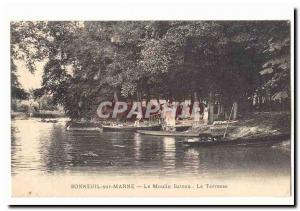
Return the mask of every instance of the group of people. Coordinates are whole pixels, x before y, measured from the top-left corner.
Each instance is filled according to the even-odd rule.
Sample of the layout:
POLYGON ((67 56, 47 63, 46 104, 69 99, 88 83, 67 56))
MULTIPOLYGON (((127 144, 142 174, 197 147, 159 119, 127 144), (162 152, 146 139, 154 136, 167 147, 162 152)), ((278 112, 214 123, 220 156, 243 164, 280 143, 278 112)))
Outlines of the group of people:
MULTIPOLYGON (((146 119, 147 120, 152 121, 153 119, 158 120, 162 123, 171 127, 176 125, 180 120, 193 120, 193 125, 208 124, 208 109, 205 103, 199 102, 195 102, 192 104, 181 103, 168 101, 163 103, 155 105, 151 104, 151 102, 145 106, 140 103, 138 109, 137 109, 135 104, 131 103, 127 103, 125 106, 126 109, 122 111, 116 110, 118 111, 117 116, 118 119, 126 119, 129 115, 131 119, 135 121, 134 125, 139 126, 142 121, 146 119), (150 109, 150 115, 148 114, 150 109)), ((112 102, 110 106, 104 106, 101 111, 106 115, 111 116, 115 108, 115 102, 112 102)))
POLYGON ((161 104, 161 109, 159 110, 160 114, 161 121, 165 124, 172 127, 176 125, 176 122, 185 118, 192 118, 193 120, 193 125, 198 126, 196 125, 203 124, 207 124, 208 122, 208 110, 207 106, 203 103, 199 103, 197 102, 193 104, 195 105, 189 105, 185 106, 181 105, 177 106, 174 110, 173 104, 169 102, 168 102, 164 104, 161 104))

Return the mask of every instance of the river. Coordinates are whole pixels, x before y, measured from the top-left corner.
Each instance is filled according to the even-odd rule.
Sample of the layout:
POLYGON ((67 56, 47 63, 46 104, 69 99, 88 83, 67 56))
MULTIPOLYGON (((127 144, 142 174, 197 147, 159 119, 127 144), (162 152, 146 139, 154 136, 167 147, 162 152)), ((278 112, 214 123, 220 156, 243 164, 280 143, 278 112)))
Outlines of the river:
POLYGON ((213 177, 217 178, 240 177, 244 175, 263 175, 281 176, 290 174, 290 152, 289 143, 285 143, 277 146, 265 147, 227 147, 191 148, 187 149, 183 145, 184 138, 160 137, 143 136, 134 133, 98 132, 71 132, 65 130, 66 119, 61 119, 56 123, 45 123, 35 118, 20 120, 12 120, 11 162, 12 174, 14 175, 31 172, 35 174, 52 174, 56 173, 65 174, 78 174, 129 175, 160 176, 165 177, 190 176, 213 177))

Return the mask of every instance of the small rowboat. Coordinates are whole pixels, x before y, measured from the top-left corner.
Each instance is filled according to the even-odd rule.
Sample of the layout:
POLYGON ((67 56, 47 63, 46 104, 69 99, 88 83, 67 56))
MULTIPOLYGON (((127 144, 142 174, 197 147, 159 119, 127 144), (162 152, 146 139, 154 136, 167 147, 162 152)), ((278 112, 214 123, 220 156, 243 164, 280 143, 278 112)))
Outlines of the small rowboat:
POLYGON ((134 132, 138 130, 147 130, 156 131, 161 130, 161 125, 159 124, 155 124, 157 125, 153 125, 137 126, 128 126, 124 125, 108 126, 103 125, 102 128, 103 128, 103 132, 134 132))
POLYGON ((69 126, 65 129, 68 131, 101 131, 101 128, 97 127, 71 127, 69 126))
POLYGON ((224 138, 221 136, 217 137, 219 136, 214 137, 207 135, 209 136, 204 137, 204 136, 194 139, 190 139, 187 141, 183 142, 186 147, 197 147, 218 146, 218 145, 225 146, 231 146, 235 145, 240 146, 258 146, 273 145, 281 142, 286 140, 290 138, 290 134, 277 134, 275 135, 268 136, 252 137, 245 137, 233 139, 224 138))
POLYGON ((192 133, 188 132, 190 133, 175 131, 160 131, 144 130, 139 130, 136 132, 143 135, 160 136, 164 136, 181 137, 199 137, 199 134, 197 133, 192 133))
POLYGON ((43 119, 39 122, 48 123, 56 123, 59 121, 55 119, 43 119))

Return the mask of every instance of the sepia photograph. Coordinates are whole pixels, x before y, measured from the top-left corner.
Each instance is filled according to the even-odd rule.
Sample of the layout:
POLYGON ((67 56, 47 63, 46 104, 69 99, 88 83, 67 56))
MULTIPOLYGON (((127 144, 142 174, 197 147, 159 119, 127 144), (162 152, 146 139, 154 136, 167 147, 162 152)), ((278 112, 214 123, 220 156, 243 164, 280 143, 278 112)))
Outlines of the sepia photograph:
POLYGON ((254 18, 219 19, 197 18, 166 18, 162 15, 155 18, 100 18, 93 19, 83 16, 80 20, 75 18, 12 18, 7 21, 10 48, 8 56, 10 81, 9 128, 10 142, 8 139, 10 198, 22 204, 31 200, 30 204, 43 204, 45 198, 57 199, 57 204, 65 204, 60 199, 66 198, 73 199, 70 204, 79 204, 73 200, 97 197, 108 201, 97 201, 106 205, 127 204, 163 204, 167 205, 184 204, 218 205, 223 204, 263 204, 264 200, 256 203, 254 199, 266 199, 266 204, 289 204, 294 195, 294 25, 293 19, 258 16, 254 18), (135 201, 125 200, 131 196, 135 201), (153 202, 143 200, 153 198, 153 202), (170 201, 161 201, 168 197, 170 201), (244 197, 240 202, 237 197, 244 197))

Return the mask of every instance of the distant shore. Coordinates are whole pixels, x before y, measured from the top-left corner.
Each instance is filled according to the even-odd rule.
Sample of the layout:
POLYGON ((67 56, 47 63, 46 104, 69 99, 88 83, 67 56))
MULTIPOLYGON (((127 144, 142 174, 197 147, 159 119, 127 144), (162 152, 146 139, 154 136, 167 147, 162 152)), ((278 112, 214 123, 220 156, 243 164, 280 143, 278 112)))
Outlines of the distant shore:
POLYGON ((31 117, 36 118, 57 118, 66 117, 65 113, 58 111, 54 111, 42 110, 42 111, 30 113, 26 112, 12 111, 11 113, 11 117, 12 119, 25 118, 31 117))

